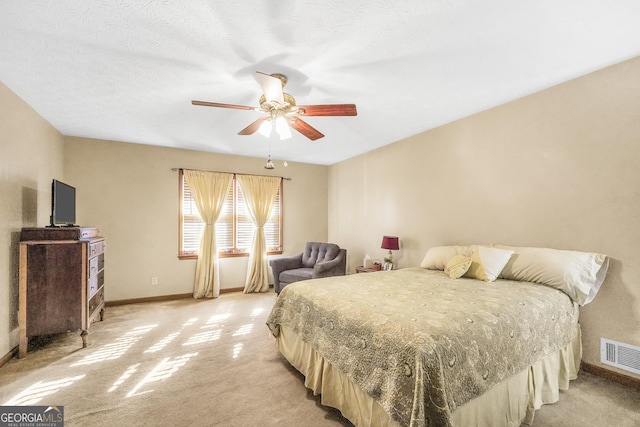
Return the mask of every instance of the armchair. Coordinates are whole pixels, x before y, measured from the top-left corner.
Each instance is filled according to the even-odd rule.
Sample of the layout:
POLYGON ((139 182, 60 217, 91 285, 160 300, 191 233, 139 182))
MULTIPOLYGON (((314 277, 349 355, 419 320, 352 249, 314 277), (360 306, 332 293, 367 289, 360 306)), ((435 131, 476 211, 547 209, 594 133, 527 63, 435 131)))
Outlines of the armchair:
POLYGON ((274 281, 274 289, 277 294, 287 285, 293 282, 315 278, 344 275, 346 274, 346 250, 333 243, 307 242, 303 253, 295 256, 272 259, 269 263, 272 270, 274 281))

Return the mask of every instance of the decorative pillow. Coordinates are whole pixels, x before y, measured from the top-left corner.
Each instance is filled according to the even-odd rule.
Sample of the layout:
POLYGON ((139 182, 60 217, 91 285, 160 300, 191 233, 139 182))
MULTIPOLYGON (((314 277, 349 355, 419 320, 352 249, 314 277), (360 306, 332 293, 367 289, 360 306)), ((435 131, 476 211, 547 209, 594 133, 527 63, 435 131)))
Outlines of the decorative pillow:
POLYGON ((453 256, 446 265, 444 271, 450 278, 455 279, 462 277, 468 270, 472 262, 471 258, 461 254, 453 256))
POLYGON ((506 279, 533 282, 551 286, 564 292, 580 305, 585 305, 592 301, 599 289, 607 273, 609 261, 607 256, 602 254, 545 248, 523 247, 513 247, 515 253, 502 271, 501 276, 506 279))
POLYGON ((495 281, 513 254, 514 252, 510 250, 495 248, 491 247, 477 246, 471 257, 472 263, 468 270, 463 276, 489 282, 495 281))
POLYGON ((469 246, 445 246, 433 247, 429 249, 420 265, 423 268, 435 270, 444 270, 448 262, 456 255, 461 254, 467 256, 472 256, 474 245, 469 246))

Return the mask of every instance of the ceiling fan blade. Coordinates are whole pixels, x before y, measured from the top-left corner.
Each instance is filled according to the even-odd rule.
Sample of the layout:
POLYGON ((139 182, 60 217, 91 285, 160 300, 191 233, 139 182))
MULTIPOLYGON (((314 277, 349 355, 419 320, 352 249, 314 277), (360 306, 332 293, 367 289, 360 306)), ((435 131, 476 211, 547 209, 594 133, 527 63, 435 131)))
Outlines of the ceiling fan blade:
POLYGON ((289 121, 289 126, 301 133, 308 138, 313 141, 324 137, 324 135, 304 121, 298 117, 294 115, 289 121))
POLYGON ((238 135, 250 135, 254 133, 259 129, 262 124, 264 120, 268 118, 268 116, 263 116, 251 123, 250 125, 238 132, 238 135))
POLYGON ((282 82, 279 78, 260 72, 256 72, 256 78, 263 90, 266 100, 270 102, 272 101, 284 106, 284 100, 282 86, 282 82))
POLYGON ((318 105, 298 106, 298 110, 297 114, 307 116, 357 116, 356 104, 330 104, 328 105, 318 105))
POLYGON ((253 107, 238 105, 229 104, 217 103, 201 101, 192 100, 192 104, 194 105, 203 106, 218 107, 225 108, 240 109, 245 110, 254 110, 254 108, 253 107))

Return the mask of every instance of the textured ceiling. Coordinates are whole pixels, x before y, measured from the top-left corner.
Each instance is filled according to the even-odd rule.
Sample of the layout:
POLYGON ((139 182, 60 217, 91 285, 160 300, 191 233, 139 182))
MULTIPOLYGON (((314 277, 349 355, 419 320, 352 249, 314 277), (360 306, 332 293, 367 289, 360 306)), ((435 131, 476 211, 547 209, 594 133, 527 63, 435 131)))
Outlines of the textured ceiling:
POLYGON ((322 164, 331 164, 579 76, 640 54, 640 0, 366 0, 324 1, 290 0, 244 0, 238 1, 172 0, 157 1, 137 0, 2 0, 0 7, 0 80, 65 135, 77 136, 251 156, 266 157, 270 146, 274 159, 322 164), (240 136, 235 134, 258 117, 258 112, 191 106, 191 99, 255 106, 261 93, 254 71, 285 74, 289 80, 286 89, 299 104, 356 103, 358 117, 309 117, 304 119, 327 136, 312 143, 297 132, 291 140, 268 139, 259 134, 240 136))

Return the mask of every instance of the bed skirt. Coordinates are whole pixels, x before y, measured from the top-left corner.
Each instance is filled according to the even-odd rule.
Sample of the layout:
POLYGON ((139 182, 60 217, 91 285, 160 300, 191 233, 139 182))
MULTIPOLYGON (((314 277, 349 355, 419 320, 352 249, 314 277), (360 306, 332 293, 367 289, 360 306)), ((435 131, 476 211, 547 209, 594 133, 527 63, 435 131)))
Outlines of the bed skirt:
MULTIPOLYGON (((543 405, 557 402, 559 398, 559 391, 568 389, 570 380, 576 379, 582 355, 580 327, 577 323, 575 338, 567 347, 538 361, 528 368, 497 384, 482 395, 464 404, 451 413, 453 426, 494 426, 519 427, 522 423, 532 424, 535 412, 543 405)), ((313 391, 315 395, 321 394, 321 404, 339 409, 343 416, 359 427, 370 427, 401 426, 398 422, 390 418, 378 403, 348 378, 346 374, 335 368, 308 344, 300 339, 293 330, 280 324, 280 332, 276 340, 276 346, 290 364, 305 376, 305 386, 313 391)))

